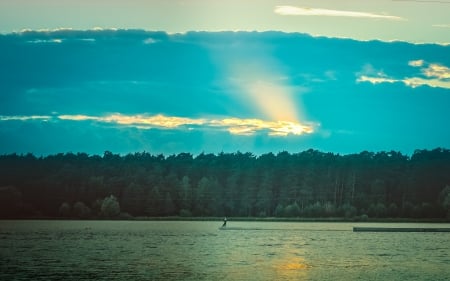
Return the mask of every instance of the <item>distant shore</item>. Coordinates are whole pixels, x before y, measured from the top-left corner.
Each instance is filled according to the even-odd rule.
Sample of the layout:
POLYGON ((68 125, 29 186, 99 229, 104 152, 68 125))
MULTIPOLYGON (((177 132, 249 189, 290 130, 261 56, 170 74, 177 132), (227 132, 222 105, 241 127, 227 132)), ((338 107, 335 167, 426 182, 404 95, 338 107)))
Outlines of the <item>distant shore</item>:
MULTIPOLYGON (((450 218, 372 218, 363 218, 357 217, 353 218, 333 217, 315 218, 297 217, 291 218, 269 217, 227 217, 229 222, 236 221, 274 222, 357 222, 380 223, 450 223, 450 218)), ((136 221, 222 221, 224 217, 184 217, 178 216, 156 217, 127 217, 105 218, 99 217, 86 219, 76 218, 52 217, 48 217, 42 216, 42 217, 0 218, 0 220, 113 220, 136 221)))

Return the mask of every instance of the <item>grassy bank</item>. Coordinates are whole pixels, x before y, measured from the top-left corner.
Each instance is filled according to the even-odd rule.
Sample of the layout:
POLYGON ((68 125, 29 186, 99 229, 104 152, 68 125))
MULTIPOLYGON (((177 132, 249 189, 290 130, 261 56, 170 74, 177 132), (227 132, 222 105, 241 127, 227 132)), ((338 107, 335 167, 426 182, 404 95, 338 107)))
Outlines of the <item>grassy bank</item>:
MULTIPOLYGON (((357 218, 343 218, 337 217, 327 218, 307 218, 303 217, 291 218, 265 217, 266 218, 256 217, 227 217, 228 221, 242 221, 275 222, 405 222, 412 223, 416 222, 421 223, 450 223, 450 219, 440 218, 423 218, 419 219, 407 218, 363 218, 365 219, 357 218)), ((136 217, 132 220, 163 220, 186 221, 222 221, 224 217, 136 217)))
MULTIPOLYGON (((321 217, 317 218, 301 217, 289 217, 291 218, 283 217, 227 217, 228 222, 237 221, 274 222, 363 222, 386 223, 450 223, 450 218, 379 218, 357 217, 352 218, 338 217, 321 217)), ((62 217, 36 216, 30 217, 5 217, 0 219, 5 220, 108 220, 153 221, 222 221, 224 217, 193 217, 171 216, 150 217, 142 216, 134 217, 127 215, 112 218, 96 217, 84 218, 62 217)))

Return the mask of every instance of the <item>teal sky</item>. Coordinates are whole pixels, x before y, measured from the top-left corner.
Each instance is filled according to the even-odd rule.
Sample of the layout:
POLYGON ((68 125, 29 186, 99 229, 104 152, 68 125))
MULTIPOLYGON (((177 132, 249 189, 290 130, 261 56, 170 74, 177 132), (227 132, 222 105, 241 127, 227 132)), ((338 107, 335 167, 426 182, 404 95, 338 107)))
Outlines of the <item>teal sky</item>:
POLYGON ((310 148, 344 154, 365 151, 396 150, 410 155, 415 149, 449 148, 450 142, 450 129, 448 125, 448 109, 450 102, 450 23, 448 16, 450 1, 98 1, 81 1, 47 0, 39 1, 0 1, 0 154, 30 152, 41 155, 63 152, 83 152, 101 154, 106 150, 122 154, 140 151, 169 154, 185 152, 193 153, 246 152, 261 153, 286 151, 297 152, 310 148))

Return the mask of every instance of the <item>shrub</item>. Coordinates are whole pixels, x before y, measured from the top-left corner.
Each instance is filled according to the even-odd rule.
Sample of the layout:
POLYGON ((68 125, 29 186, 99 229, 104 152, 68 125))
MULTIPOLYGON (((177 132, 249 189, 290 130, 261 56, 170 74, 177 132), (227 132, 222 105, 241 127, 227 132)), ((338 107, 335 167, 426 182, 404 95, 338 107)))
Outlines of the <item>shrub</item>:
POLYGON ((109 195, 111 196, 105 198, 102 203, 101 208, 101 213, 104 217, 108 218, 112 218, 117 217, 120 213, 120 206, 116 198, 112 195, 109 195))

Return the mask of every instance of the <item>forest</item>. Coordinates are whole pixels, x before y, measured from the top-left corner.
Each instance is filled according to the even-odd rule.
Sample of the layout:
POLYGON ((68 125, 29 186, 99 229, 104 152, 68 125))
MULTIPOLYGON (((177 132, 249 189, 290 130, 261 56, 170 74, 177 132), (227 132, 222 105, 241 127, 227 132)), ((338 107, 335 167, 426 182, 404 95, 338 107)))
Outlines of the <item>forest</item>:
POLYGON ((102 156, 83 153, 66 153, 37 157, 32 154, 12 154, 0 156, 0 218, 75 218, 79 219, 161 217, 245 217, 334 218, 358 219, 377 218, 433 218, 450 219, 450 150, 441 148, 431 150, 416 150, 410 157, 394 151, 386 152, 363 152, 345 155, 309 150, 297 153, 282 152, 257 155, 243 152, 193 155, 189 153, 165 156, 143 152, 125 155, 121 155, 106 151, 102 156))

